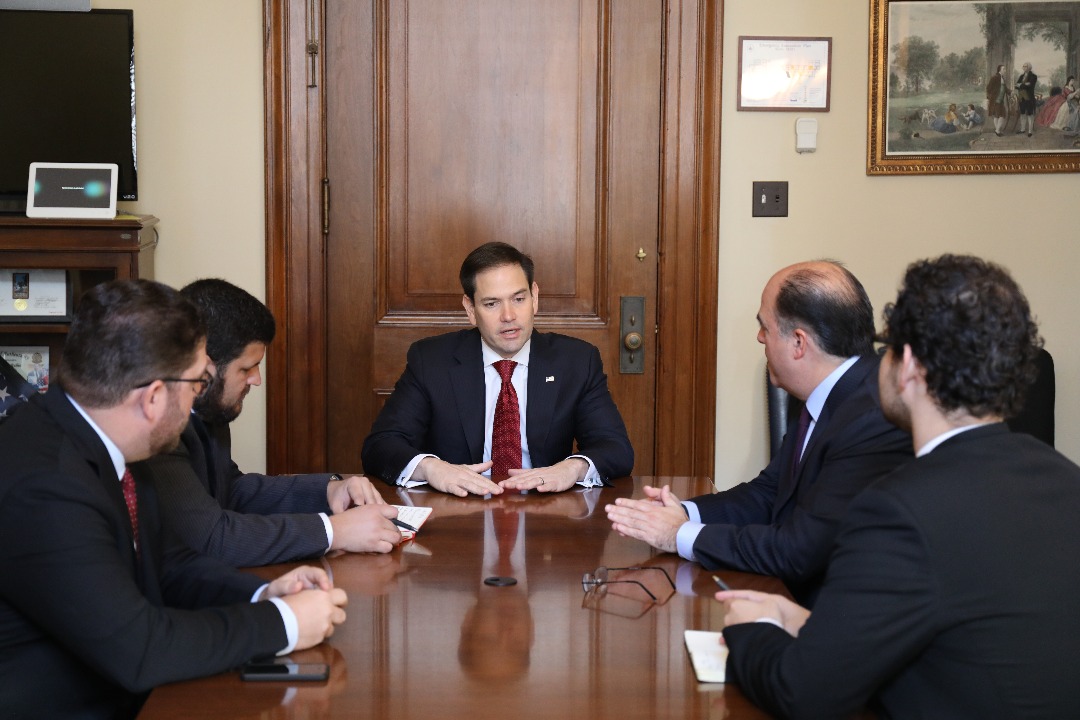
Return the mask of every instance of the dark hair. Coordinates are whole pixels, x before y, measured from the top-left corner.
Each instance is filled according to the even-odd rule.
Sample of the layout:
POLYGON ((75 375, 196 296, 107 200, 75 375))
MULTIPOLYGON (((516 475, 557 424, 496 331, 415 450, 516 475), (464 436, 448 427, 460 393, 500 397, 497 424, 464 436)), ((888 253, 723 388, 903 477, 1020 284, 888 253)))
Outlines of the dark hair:
POLYGON ((501 242, 490 242, 478 247, 469 253, 463 262, 459 274, 459 278, 464 294, 473 300, 476 288, 476 276, 483 271, 506 265, 519 265, 525 273, 528 284, 531 288, 534 278, 534 264, 530 257, 509 244, 501 242))
POLYGON ((62 385, 79 403, 92 408, 112 407, 119 404, 132 389, 159 378, 176 377, 193 363, 197 349, 206 336, 206 330, 197 308, 173 288, 149 280, 118 280, 91 287, 81 298, 65 341, 62 360, 58 375, 62 385))
POLYGON ((272 313, 262 302, 246 291, 222 279, 212 278, 194 281, 179 291, 200 309, 207 326, 207 353, 220 371, 243 352, 250 343, 257 342, 268 345, 275 337, 275 321, 272 313))
POLYGON ((977 417, 992 415, 1011 417, 1020 410, 1028 387, 1036 377, 1035 359, 1042 342, 1024 294, 1004 268, 976 257, 947 255, 935 259, 919 261, 909 265, 896 301, 886 305, 884 341, 895 355, 902 353, 904 345, 910 345, 913 354, 925 369, 929 391, 942 411, 962 409, 977 417))
POLYGON ((855 276, 838 262, 825 260, 840 272, 841 282, 837 283, 835 274, 809 264, 792 271, 784 278, 778 292, 775 305, 778 327, 782 334, 789 335, 798 327, 811 334, 820 348, 831 356, 847 358, 872 352, 874 332, 873 308, 864 288, 855 276))

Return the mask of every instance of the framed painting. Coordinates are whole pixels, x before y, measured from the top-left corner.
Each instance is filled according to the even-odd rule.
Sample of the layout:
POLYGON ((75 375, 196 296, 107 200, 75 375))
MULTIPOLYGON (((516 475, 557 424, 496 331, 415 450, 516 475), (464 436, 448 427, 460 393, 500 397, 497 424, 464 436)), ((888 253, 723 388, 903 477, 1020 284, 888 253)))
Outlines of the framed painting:
POLYGON ((831 75, 830 71, 832 39, 827 37, 761 37, 739 36, 737 99, 737 111, 776 111, 829 112, 830 103, 831 75))
POLYGON ((1071 0, 969 2, 965 0, 872 0, 871 11, 867 175, 1077 172, 1080 168, 1080 61, 1080 2, 1071 0))

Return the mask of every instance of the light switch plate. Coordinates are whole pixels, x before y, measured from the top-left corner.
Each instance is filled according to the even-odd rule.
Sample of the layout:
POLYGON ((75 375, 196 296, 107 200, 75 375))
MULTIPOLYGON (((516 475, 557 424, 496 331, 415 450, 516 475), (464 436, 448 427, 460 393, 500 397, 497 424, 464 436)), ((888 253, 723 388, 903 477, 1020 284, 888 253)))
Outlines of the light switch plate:
POLYGON ((752 217, 788 217, 788 181, 753 181, 753 194, 752 217))

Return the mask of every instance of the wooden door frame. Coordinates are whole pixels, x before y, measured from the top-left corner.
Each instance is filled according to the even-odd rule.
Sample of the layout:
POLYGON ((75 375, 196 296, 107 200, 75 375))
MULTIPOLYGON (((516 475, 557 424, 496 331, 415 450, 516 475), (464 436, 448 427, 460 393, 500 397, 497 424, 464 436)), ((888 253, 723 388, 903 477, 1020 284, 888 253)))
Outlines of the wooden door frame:
MULTIPOLYGON (((723 0, 666 0, 658 264, 655 474, 712 476, 714 469, 716 385, 717 303, 723 0)), ((264 91, 265 103, 266 301, 278 322, 278 335, 267 351, 267 468, 272 473, 332 470, 355 471, 359 468, 327 468, 327 396, 338 380, 327 375, 327 310, 323 200, 325 104, 322 55, 308 53, 312 42, 322 42, 322 0, 264 0, 264 91)))

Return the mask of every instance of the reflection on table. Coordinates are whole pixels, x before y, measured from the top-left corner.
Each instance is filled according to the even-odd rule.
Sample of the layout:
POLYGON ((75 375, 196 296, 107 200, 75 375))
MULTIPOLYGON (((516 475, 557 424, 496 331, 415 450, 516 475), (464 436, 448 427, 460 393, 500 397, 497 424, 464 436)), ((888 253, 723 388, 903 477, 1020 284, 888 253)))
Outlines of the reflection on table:
MULTIPOLYGON (((416 537, 387 555, 342 555, 322 559, 336 584, 349 592, 348 620, 324 646, 291 655, 296 662, 329 662, 332 671, 328 683, 244 683, 235 672, 154 690, 140 718, 469 718, 492 717, 547 718, 764 718, 733 686, 697 684, 683 642, 684 629, 718 630, 721 626, 712 573, 612 532, 602 508, 617 497, 640 496, 642 484, 670 484, 681 498, 711 491, 707 479, 638 477, 616 480, 613 487, 562 493, 460 498, 430 491, 383 488, 387 502, 433 507, 433 512, 416 537), (600 567, 645 569, 611 571, 606 578, 623 581, 584 592, 582 578, 600 567)), ((780 591, 776 579, 723 571, 719 574, 731 587, 780 591)), ((267 578, 278 575, 283 566, 257 570, 267 578)))

